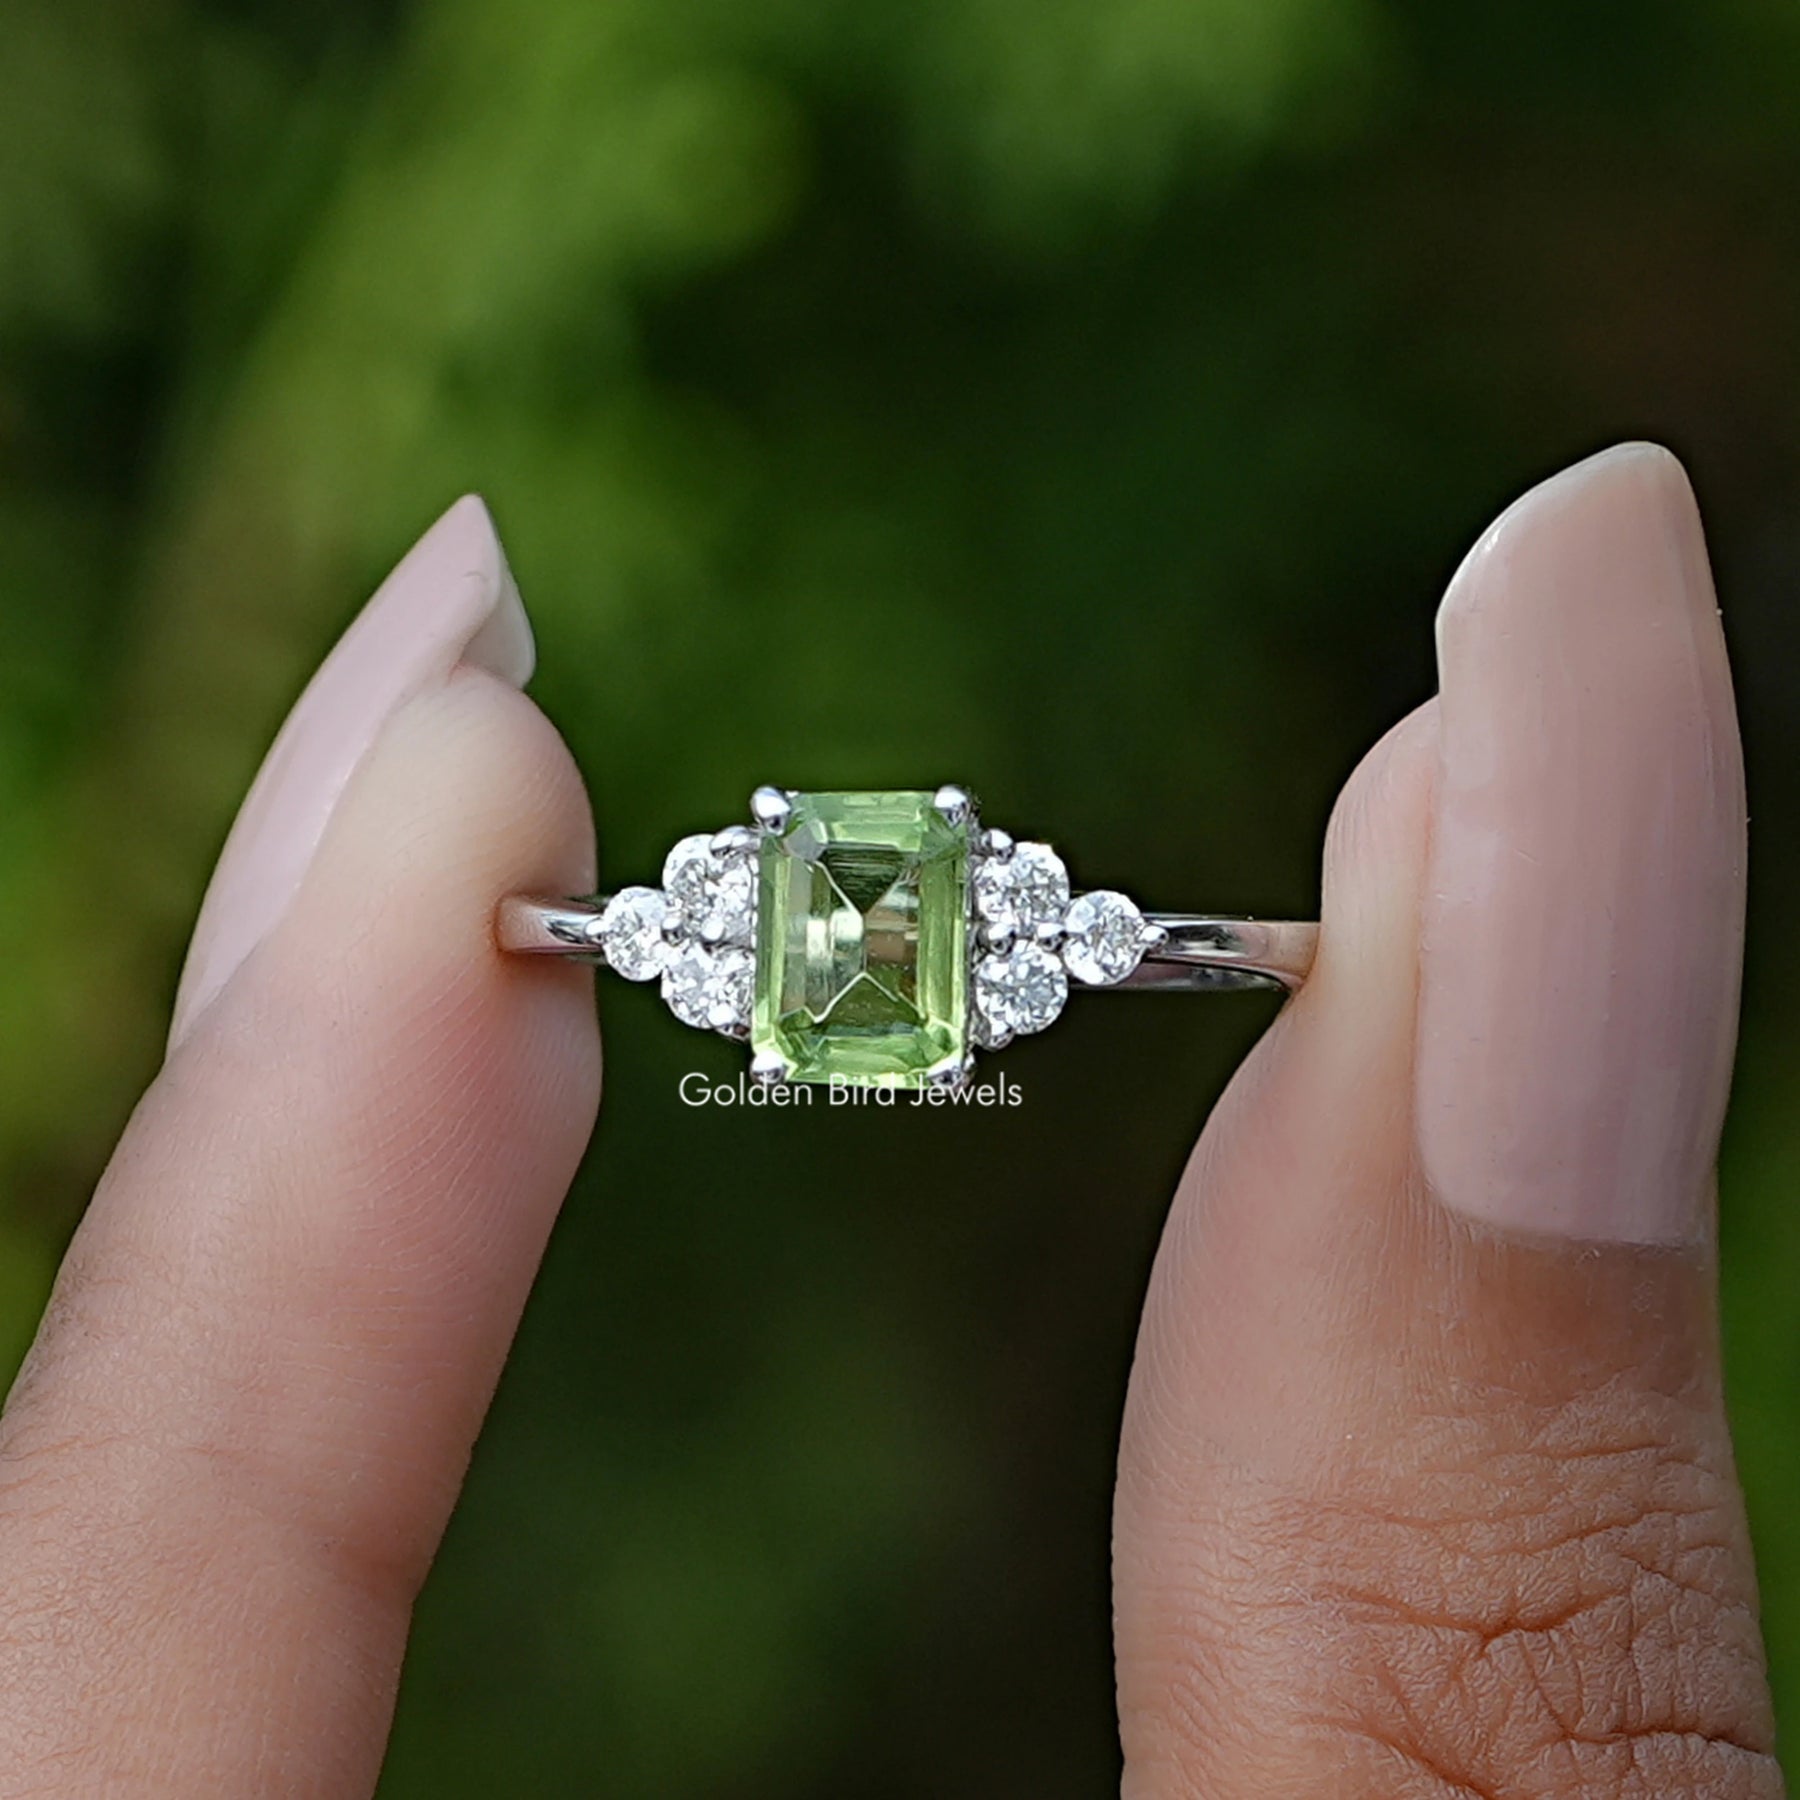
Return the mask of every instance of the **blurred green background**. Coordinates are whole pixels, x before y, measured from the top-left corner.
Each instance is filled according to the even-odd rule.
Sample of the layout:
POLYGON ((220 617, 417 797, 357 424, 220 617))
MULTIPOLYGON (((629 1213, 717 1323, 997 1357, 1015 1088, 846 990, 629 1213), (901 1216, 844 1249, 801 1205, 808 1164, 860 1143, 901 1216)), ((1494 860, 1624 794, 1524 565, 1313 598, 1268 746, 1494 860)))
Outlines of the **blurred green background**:
MULTIPOLYGON (((608 882, 651 878, 676 835, 739 818, 751 786, 971 783, 997 820, 1071 849, 1077 876, 1164 904, 1311 914, 1322 819, 1361 748, 1431 687, 1431 608, 1484 521, 1533 478, 1612 439, 1654 435, 1687 457, 1707 512, 1741 683, 1758 835, 1743 1059, 1724 1176, 1730 1382, 1785 1719, 1800 1720, 1800 1256, 1794 724, 1800 517, 1800 10, 1785 0, 557 0, 6 0, 0 49, 0 1147, 0 1363, 23 1350, 58 1252, 158 1047, 188 922, 235 803, 288 703, 362 596, 450 498, 476 487, 492 502, 540 636, 538 693, 590 777, 608 882)), ((1092 1797, 1115 1783, 1105 1539, 1112 1453, 1140 1290, 1174 1177, 1209 1101, 1270 1012, 1263 1000, 1090 1002, 1006 1060, 1029 1099, 1010 1114, 738 1117, 676 1106, 683 1069, 735 1070, 740 1053, 673 1024, 649 991, 609 983, 607 1114, 561 1227, 421 1620, 383 1795, 1092 1797)))

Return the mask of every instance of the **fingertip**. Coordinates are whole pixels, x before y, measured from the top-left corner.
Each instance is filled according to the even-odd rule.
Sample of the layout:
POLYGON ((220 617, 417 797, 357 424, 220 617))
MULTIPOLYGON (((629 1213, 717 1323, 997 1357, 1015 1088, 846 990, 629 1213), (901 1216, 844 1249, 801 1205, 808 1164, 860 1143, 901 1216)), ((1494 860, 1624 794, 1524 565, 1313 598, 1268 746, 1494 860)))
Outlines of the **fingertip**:
POLYGON ((1421 986, 1417 1108, 1421 1162, 1433 1192, 1455 1211, 1504 1228, 1599 1240, 1700 1243, 1711 1233, 1710 1180, 1733 1062, 1744 901, 1744 786, 1730 669, 1697 503, 1681 464, 1656 445, 1622 445, 1542 483, 1507 510, 1457 573, 1438 619, 1442 731, 1421 986))
POLYGON ((1496 586, 1484 573, 1487 564, 1506 561, 1521 543, 1530 545, 1571 511, 1585 516, 1597 507, 1647 510, 1665 519, 1689 514, 1698 529, 1698 506, 1685 467, 1671 450, 1651 441, 1628 441, 1602 449, 1542 479, 1502 510, 1469 550, 1447 588, 1436 617, 1440 660, 1446 633, 1490 603, 1496 586))
POLYGON ((1416 942, 1419 890, 1423 875, 1438 738, 1438 703, 1434 697, 1395 724, 1365 755, 1339 794, 1327 828, 1322 863, 1321 958, 1337 968, 1377 956, 1389 964, 1405 960, 1408 945, 1416 942))
POLYGON ((462 650, 463 663, 486 671, 512 687, 523 689, 529 682, 537 665, 535 636, 490 509, 483 496, 468 493, 449 510, 442 523, 478 549, 487 585, 493 596, 491 608, 462 650))
POLYGON ((535 652, 530 626, 486 505, 469 495, 449 508, 404 556, 327 656, 288 715, 239 810, 207 889, 179 985, 169 1039, 177 1045, 293 902, 346 791, 387 726, 411 701, 441 685, 459 668, 475 667, 517 687, 531 674, 535 652))
POLYGON ((1320 944, 1313 972, 1284 1022, 1286 1054, 1299 1055, 1333 1101, 1319 1121, 1319 1135, 1326 1137, 1344 1125, 1338 1111, 1385 1082, 1399 1090, 1408 1086, 1415 1024, 1420 924, 1438 743, 1438 709, 1434 698, 1397 723, 1367 753, 1341 791, 1328 825, 1322 862, 1320 944))
POLYGON ((349 1030, 380 1046, 382 1090, 423 1127, 448 1102, 443 1065, 483 1075, 459 1106, 515 1144, 518 1174, 539 1170, 558 1201, 592 1124, 598 1089, 599 1045, 591 971, 577 963, 508 957, 494 943, 492 923, 499 900, 516 891, 589 892, 595 880, 594 828, 584 784, 561 737, 536 705, 504 679, 467 665, 397 718, 350 797, 290 918, 268 943, 263 981, 298 1008, 294 984, 319 995, 319 970, 335 964, 333 1035, 349 1030))

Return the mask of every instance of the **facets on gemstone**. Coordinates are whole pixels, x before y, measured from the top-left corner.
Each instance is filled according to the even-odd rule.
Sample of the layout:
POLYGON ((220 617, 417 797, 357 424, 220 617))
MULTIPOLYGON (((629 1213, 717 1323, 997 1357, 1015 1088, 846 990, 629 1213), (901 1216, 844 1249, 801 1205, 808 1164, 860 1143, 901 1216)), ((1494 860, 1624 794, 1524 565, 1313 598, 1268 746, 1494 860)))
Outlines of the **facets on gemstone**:
POLYGON ((946 818, 931 791, 794 792, 781 830, 767 832, 762 840, 753 1051, 782 1061, 792 1081, 921 1087, 963 1061, 969 1024, 968 903, 969 821, 946 818))
POLYGON ((663 869, 664 886, 673 901, 684 912, 704 909, 708 877, 713 857, 710 834, 702 833, 684 837, 668 852, 663 869))
POLYGON ((712 949, 692 940, 671 951, 663 972, 662 996, 673 1012, 685 1023, 702 1029, 729 1030, 747 1025, 750 1017, 755 959, 745 950, 729 947, 712 949))
POLYGON ((977 865, 973 878, 975 906, 982 919, 1027 934, 1045 926, 1060 926, 1070 898, 1069 878, 1061 858, 1047 845, 1027 842, 1014 845, 1009 855, 983 857, 977 865))
POLYGON ((1147 947, 1148 936, 1141 910, 1125 895, 1110 891, 1095 891, 1078 896, 1067 911, 1062 955, 1069 972, 1080 981, 1093 985, 1110 985, 1121 981, 1137 967, 1147 947))
POLYGON ((1037 1032, 1057 1018, 1068 996, 1068 975, 1056 954, 1035 943, 1020 943, 1004 953, 985 955, 974 968, 974 1000, 985 1039, 1037 1032))
POLYGON ((609 967, 631 981, 649 980, 663 972, 670 948, 664 931, 672 908, 662 892, 646 887, 628 887, 611 897, 598 919, 596 935, 609 967))
POLYGON ((699 928, 700 935, 739 946, 747 946, 754 942, 757 881, 754 853, 733 852, 719 859, 720 866, 714 884, 712 909, 699 928))
POLYGON ((755 855, 753 847, 718 849, 709 834, 697 834, 681 839, 669 853, 663 869, 664 884, 686 933, 710 944, 725 943, 748 946, 754 938, 756 891, 755 855))

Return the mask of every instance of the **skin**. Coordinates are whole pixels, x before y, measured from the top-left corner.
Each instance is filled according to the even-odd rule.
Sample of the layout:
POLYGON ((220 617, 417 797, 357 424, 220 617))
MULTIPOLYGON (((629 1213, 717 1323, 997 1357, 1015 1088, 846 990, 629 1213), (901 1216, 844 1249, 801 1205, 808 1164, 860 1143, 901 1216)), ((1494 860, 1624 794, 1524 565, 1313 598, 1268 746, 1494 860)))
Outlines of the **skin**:
MULTIPOLYGON (((1443 862, 1444 717, 1462 703, 1446 661, 1446 691, 1383 739, 1346 786, 1327 835, 1319 965, 1220 1100, 1179 1189, 1147 1299, 1120 1452, 1115 1531, 1118 1690, 1127 1800, 1592 1796, 1769 1800, 1779 1795, 1753 1573, 1719 1390, 1710 1173, 1737 946, 1719 912, 1716 980, 1681 986, 1679 1032, 1660 1013, 1571 1072, 1628 1082, 1634 1057, 1693 1056, 1687 1116, 1656 1115, 1678 1175, 1642 1194, 1585 1138, 1516 1206, 1540 1131, 1509 1112, 1516 1089, 1469 1057, 1474 1043, 1552 1058, 1563 1041, 1550 1003, 1472 1026, 1498 991, 1434 991, 1434 909, 1521 911, 1553 892, 1504 860, 1505 891, 1471 886, 1443 862), (1444 1087, 1419 1021, 1458 1047, 1453 1100, 1420 1131, 1420 1097, 1444 1087)), ((164 1068, 139 1105, 80 1230, 0 1433, 0 1796, 359 1795, 374 1788, 409 1623, 546 1238, 598 1106, 600 1054, 588 974, 495 951, 492 910, 507 892, 589 890, 593 833, 579 778, 555 733, 517 687, 530 658, 479 652, 476 616, 443 666, 386 694, 366 752, 340 770, 303 867, 220 868, 164 1068)), ((1696 895, 1668 902, 1741 909, 1741 809, 1730 831, 1706 814, 1696 895)), ((1642 510, 1692 505, 1643 453, 1596 484, 1629 537, 1642 510)), ((1714 680, 1703 773, 1734 807, 1735 734, 1714 680)), ((1588 797, 1608 817, 1627 815, 1633 757, 1600 754, 1588 797)), ((1523 600, 1505 635, 1515 645, 1549 574, 1524 555, 1502 560, 1523 600)), ((1623 950, 1600 960, 1636 999, 1648 991, 1623 950)))

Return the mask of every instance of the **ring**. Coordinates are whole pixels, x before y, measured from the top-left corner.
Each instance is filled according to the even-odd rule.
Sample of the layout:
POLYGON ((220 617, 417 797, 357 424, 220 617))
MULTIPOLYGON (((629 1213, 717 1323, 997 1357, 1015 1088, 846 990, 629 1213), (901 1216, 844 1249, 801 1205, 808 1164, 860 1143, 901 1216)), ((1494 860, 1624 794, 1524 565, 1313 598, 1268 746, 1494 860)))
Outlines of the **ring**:
POLYGON ((971 794, 951 784, 932 791, 801 793, 765 785, 751 796, 752 824, 682 838, 665 859, 662 888, 637 886, 582 901, 513 896, 500 903, 496 936, 507 952, 584 958, 634 981, 660 980, 663 999, 682 1022, 749 1043, 752 1081, 961 1088, 970 1083, 976 1049, 996 1050, 1055 1021, 1075 986, 1204 992, 1253 986, 1297 990, 1311 969, 1317 924, 1143 912, 1122 892, 1072 892, 1065 864, 1051 847, 982 827, 971 794))

